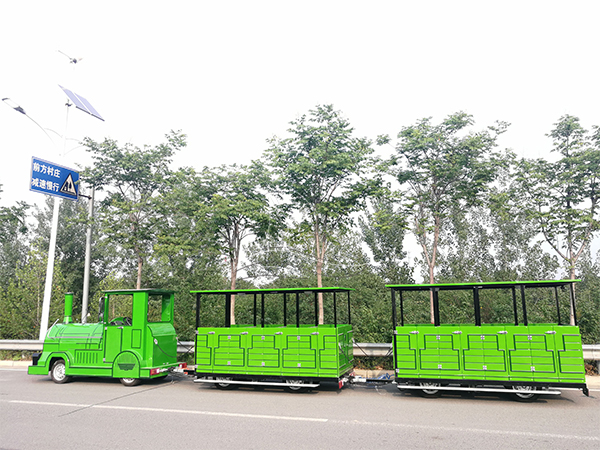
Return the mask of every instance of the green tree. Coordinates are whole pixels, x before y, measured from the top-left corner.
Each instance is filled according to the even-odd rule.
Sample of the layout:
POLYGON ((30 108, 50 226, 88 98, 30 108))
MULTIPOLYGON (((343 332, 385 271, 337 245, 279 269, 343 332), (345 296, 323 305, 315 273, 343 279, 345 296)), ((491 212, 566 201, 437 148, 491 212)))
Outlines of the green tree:
MULTIPOLYGON (((23 202, 18 202, 16 206, 6 207, 0 207, 0 278, 3 282, 4 287, 15 275, 15 270, 25 263, 28 250, 27 240, 28 238, 27 213, 30 206, 23 202)), ((0 194, 2 191, 0 184, 0 194)))
MULTIPOLYGON (((355 290, 351 293, 352 321, 355 339, 359 342, 391 342, 391 310, 390 293, 384 286, 384 281, 374 270, 368 257, 362 249, 362 236, 353 230, 346 230, 335 234, 324 260, 323 269, 323 285, 351 288, 355 290)), ((296 229, 285 231, 279 239, 269 237, 252 242, 247 248, 248 258, 252 264, 248 275, 269 279, 265 287, 290 288, 307 287, 314 279, 314 271, 313 238, 311 233, 296 229)), ((324 303, 324 319, 329 322, 334 320, 330 301, 324 303)), ((311 317, 314 313, 314 305, 307 301, 302 317, 311 317)), ((338 318, 345 320, 345 311, 343 299, 339 299, 338 308, 338 318)))
POLYGON ((102 143, 98 143, 89 138, 84 139, 84 144, 92 155, 94 166, 86 169, 82 174, 82 179, 91 186, 95 186, 97 190, 106 192, 105 198, 99 204, 98 215, 102 233, 124 250, 133 254, 137 267, 137 275, 136 288, 142 288, 142 269, 156 242, 157 225, 159 218, 155 210, 160 201, 160 195, 166 187, 166 181, 172 173, 169 167, 174 153, 186 145, 185 135, 173 132, 166 135, 166 142, 153 147, 146 146, 142 149, 127 144, 121 148, 113 139, 105 139, 102 143))
POLYGON ((581 333, 583 342, 589 344, 600 344, 600 252, 598 252, 594 261, 591 257, 590 252, 586 250, 579 260, 577 269, 582 281, 581 283, 576 283, 577 289, 577 320, 581 333))
POLYGON ((397 210, 392 199, 388 197, 383 197, 372 200, 373 214, 367 211, 364 218, 359 218, 359 223, 363 239, 373 254, 373 258, 378 267, 377 271, 386 283, 402 284, 415 282, 412 276, 412 269, 406 259, 408 254, 404 249, 404 240, 408 225, 402 212, 397 210))
MULTIPOLYGON (((599 225, 597 208, 600 192, 600 131, 597 127, 594 135, 590 137, 588 131, 581 126, 577 117, 565 115, 556 124, 548 136, 552 138, 554 146, 552 150, 561 156, 557 161, 551 162, 541 159, 534 160, 522 159, 518 165, 518 178, 516 183, 519 200, 529 216, 537 225, 537 229, 543 236, 545 240, 566 264, 570 279, 576 278, 576 266, 577 262, 588 246, 599 225)), ((571 323, 574 323, 573 311, 571 311, 571 323)))
MULTIPOLYGON (((34 246, 27 256, 25 265, 16 269, 14 278, 8 281, 0 293, 0 339, 36 339, 39 335, 41 315, 47 260, 47 254, 34 246)), ((64 302, 65 282, 59 262, 55 262, 49 320, 53 323, 64 316, 64 302)))
MULTIPOLYGON (((322 287, 323 266, 325 257, 335 232, 348 228, 352 222, 352 213, 364 208, 365 199, 374 193, 378 185, 377 181, 366 177, 371 162, 372 146, 367 139, 354 137, 349 121, 342 116, 341 112, 335 111, 332 105, 320 106, 290 123, 291 127, 288 131, 292 136, 284 139, 275 137, 270 140, 270 148, 266 151, 265 156, 275 175, 278 191, 290 197, 290 209, 298 211, 302 214, 303 221, 301 225, 312 233, 313 239, 317 287, 322 287)), ((322 296, 319 296, 319 323, 323 322, 323 309, 322 296)))
MULTIPOLYGON (((449 116, 437 125, 432 124, 430 118, 422 119, 414 125, 405 127, 398 133, 397 156, 393 158, 391 166, 401 186, 406 189, 411 213, 413 231, 422 250, 429 282, 434 283, 441 233, 446 225, 454 207, 467 208, 480 203, 482 194, 486 192, 495 177, 500 158, 493 150, 496 145, 497 136, 505 131, 508 124, 501 122, 482 131, 467 133, 468 127, 474 124, 473 117, 461 111, 449 116)), ((384 143, 390 140, 386 137, 381 137, 378 143, 384 143)), ((433 298, 431 298, 431 319, 433 323, 433 298)))
POLYGON ((543 249, 541 242, 536 239, 537 233, 518 210, 509 212, 499 211, 496 205, 492 210, 487 206, 478 206, 465 211, 455 209, 442 235, 441 242, 442 251, 438 263, 438 281, 443 282, 532 280, 553 278, 559 266, 557 260, 543 249))
MULTIPOLYGON (((216 168, 205 167, 203 171, 197 174, 188 173, 186 182, 176 186, 170 196, 178 198, 173 209, 186 224, 195 228, 194 235, 203 234, 221 254, 225 254, 229 267, 230 289, 236 289, 243 247, 243 243, 252 237, 263 237, 270 233, 275 233, 282 221, 279 217, 278 211, 271 203, 262 186, 267 187, 270 182, 269 172, 259 163, 254 163, 250 166, 242 165, 221 166, 216 168), (180 196, 181 188, 188 190, 189 194, 180 196)), ((231 323, 235 325, 235 297, 232 296, 231 323)))
MULTIPOLYGON (((56 259, 60 262, 65 278, 65 291, 74 293, 74 315, 80 312, 84 278, 86 231, 88 220, 88 208, 87 201, 83 199, 77 202, 66 200, 61 203, 57 232, 56 249, 56 259)), ((43 209, 36 208, 33 215, 37 223, 32 232, 32 239, 41 249, 49 249, 49 244, 53 204, 53 200, 48 196, 43 209)), ((111 263, 104 255, 100 246, 92 246, 92 255, 91 259, 94 263, 91 268, 90 275, 90 292, 96 291, 100 280, 106 276, 110 270, 111 263)), ((94 230, 93 240, 99 240, 98 231, 94 230)))

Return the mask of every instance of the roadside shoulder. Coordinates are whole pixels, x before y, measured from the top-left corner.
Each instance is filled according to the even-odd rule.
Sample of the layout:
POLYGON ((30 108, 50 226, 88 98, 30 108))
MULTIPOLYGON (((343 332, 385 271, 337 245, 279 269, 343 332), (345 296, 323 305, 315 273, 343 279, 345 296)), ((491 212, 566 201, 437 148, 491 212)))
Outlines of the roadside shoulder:
POLYGON ((32 361, 15 361, 7 360, 5 361, 0 361, 0 368, 26 368, 31 365, 32 361))

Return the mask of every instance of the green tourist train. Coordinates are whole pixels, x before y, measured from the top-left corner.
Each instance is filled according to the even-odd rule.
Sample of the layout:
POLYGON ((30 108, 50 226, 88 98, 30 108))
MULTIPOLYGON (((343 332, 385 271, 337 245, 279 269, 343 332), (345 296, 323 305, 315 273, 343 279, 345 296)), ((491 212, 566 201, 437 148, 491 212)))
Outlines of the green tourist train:
POLYGON ((196 328, 194 362, 189 369, 177 361, 177 338, 174 326, 174 291, 158 289, 106 291, 101 299, 98 323, 72 324, 72 294, 66 294, 64 323, 56 323, 48 331, 41 354, 36 354, 28 374, 49 375, 57 383, 63 383, 75 376, 117 377, 125 386, 133 386, 145 379, 165 377, 170 371, 183 371, 194 376, 194 381, 226 389, 242 386, 270 386, 302 391, 318 387, 323 383, 336 383, 340 389, 347 383, 395 383, 399 389, 418 392, 429 398, 448 391, 508 393, 521 401, 531 401, 542 395, 559 395, 561 389, 580 389, 587 395, 581 336, 577 325, 573 287, 575 280, 441 284, 387 285, 391 293, 391 317, 381 317, 391 325, 394 377, 388 380, 354 377, 351 289, 340 287, 269 289, 206 290, 191 291, 196 297, 196 328))

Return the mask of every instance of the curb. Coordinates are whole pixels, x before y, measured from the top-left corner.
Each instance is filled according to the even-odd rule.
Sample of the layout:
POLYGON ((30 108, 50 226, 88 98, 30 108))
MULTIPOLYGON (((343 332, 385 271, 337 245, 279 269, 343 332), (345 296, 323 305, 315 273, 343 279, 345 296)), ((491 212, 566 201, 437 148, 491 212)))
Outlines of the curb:
POLYGON ((26 368, 31 365, 32 361, 0 361, 0 368, 26 368))

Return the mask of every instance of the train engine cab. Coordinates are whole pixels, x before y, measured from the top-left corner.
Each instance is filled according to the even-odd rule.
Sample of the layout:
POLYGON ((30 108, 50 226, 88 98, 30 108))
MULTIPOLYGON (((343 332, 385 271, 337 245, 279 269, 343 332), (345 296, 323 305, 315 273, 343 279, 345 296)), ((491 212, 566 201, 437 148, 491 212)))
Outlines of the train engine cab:
POLYGON ((65 294, 65 316, 63 322, 54 324, 47 333, 41 354, 34 355, 33 363, 28 369, 28 374, 45 375, 49 374, 55 383, 65 383, 75 376, 93 376, 119 378, 123 385, 132 386, 139 384, 141 380, 164 377, 172 370, 179 367, 177 360, 177 336, 173 325, 174 311, 174 291, 155 289, 142 289, 138 290, 117 290, 105 291, 100 301, 98 323, 72 323, 72 312, 73 294, 65 294))

